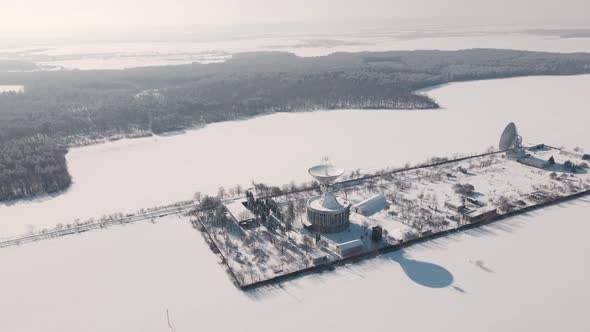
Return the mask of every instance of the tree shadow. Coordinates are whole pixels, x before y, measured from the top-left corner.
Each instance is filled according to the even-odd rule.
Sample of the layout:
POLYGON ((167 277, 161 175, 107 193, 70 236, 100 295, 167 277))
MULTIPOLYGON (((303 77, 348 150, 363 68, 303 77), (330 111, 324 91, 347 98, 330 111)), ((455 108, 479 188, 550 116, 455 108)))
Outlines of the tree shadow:
POLYGON ((398 263, 409 278, 416 283, 422 286, 432 288, 443 288, 447 287, 453 283, 454 277, 448 270, 441 266, 433 263, 420 261, 408 258, 404 250, 389 255, 388 259, 398 263))
MULTIPOLYGON (((556 163, 552 165, 544 168, 542 169, 546 171, 547 172, 553 172, 567 174, 586 174, 588 173, 587 169, 582 168, 572 169, 568 169, 564 164, 556 163)), ((537 159, 539 158, 534 158, 537 159)))
POLYGON ((39 203, 51 200, 68 192, 72 185, 71 185, 64 189, 49 193, 41 194, 31 197, 26 197, 10 200, 0 202, 0 207, 4 206, 8 207, 20 204, 39 203))
POLYGON ((160 137, 169 137, 181 135, 186 133, 187 131, 184 129, 175 129, 177 130, 166 131, 158 133, 153 134, 160 137))

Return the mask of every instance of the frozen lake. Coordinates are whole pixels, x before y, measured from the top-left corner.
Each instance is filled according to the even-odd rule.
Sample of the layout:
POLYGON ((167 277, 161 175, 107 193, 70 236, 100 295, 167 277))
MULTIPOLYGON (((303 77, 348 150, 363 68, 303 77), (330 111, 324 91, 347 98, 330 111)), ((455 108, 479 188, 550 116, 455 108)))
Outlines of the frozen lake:
MULTIPOLYGON (((590 306, 590 266, 588 262, 590 224, 585 222, 590 212, 590 200, 585 198, 431 242, 320 275, 310 275, 275 287, 244 293, 233 287, 218 260, 191 225, 175 217, 129 225, 0 250, 0 309, 3 329, 10 331, 74 332, 79 331, 167 331, 166 310, 176 331, 305 331, 309 330, 358 331, 383 329, 477 331, 554 331, 567 326, 567 331, 589 331, 586 309, 590 306)), ((347 169, 384 167, 422 160, 430 156, 480 151, 496 143, 505 123, 515 120, 527 141, 589 148, 587 97, 590 75, 569 77, 534 77, 450 84, 427 91, 444 109, 428 111, 334 111, 261 116, 250 120, 215 124, 174 136, 125 140, 71 150, 67 157, 75 184, 65 193, 52 197, 0 205, 0 229, 5 236, 26 231, 29 226, 44 227, 60 221, 118 211, 128 211, 191 197, 193 191, 216 192, 219 185, 247 184, 252 180, 279 183, 310 180, 305 169, 328 154, 334 163, 347 169)))
POLYGON ((2 328, 7 331, 75 332, 80 331, 167 331, 166 310, 176 331, 370 331, 375 330, 444 331, 557 331, 567 325, 567 331, 588 332, 587 309, 590 305, 590 265, 587 258, 590 247, 587 237, 590 227, 586 217, 590 212, 590 200, 585 198, 507 220, 499 223, 430 242, 319 275, 311 275, 274 287, 243 293, 235 288, 197 231, 174 217, 153 224, 148 222, 112 228, 0 250, 0 281, 2 328))
POLYGON ((181 134, 119 141, 73 149, 67 157, 74 184, 66 192, 49 197, 0 204, 0 237, 7 237, 54 225, 116 212, 132 212, 143 208, 190 199, 195 191, 215 194, 220 186, 229 187, 239 183, 248 188, 253 180, 281 185, 294 181, 311 181, 306 168, 319 162, 323 156, 329 156, 332 162, 348 170, 400 166, 408 162, 420 162, 432 156, 448 156, 458 153, 480 152, 497 143, 501 131, 508 122, 515 121, 526 141, 560 146, 590 148, 589 114, 587 110, 587 88, 590 84, 590 75, 565 77, 532 77, 449 84, 426 92, 437 100, 443 108, 429 111, 354 110, 272 114, 248 120, 213 124, 181 134))

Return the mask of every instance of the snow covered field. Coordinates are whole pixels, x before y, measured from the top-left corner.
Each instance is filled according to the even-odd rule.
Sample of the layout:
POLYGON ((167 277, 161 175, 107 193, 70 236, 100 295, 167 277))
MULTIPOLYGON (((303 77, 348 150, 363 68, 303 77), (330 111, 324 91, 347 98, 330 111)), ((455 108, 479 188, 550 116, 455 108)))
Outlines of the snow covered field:
POLYGON ((587 309, 590 305, 589 268, 586 256, 590 249, 587 237, 590 227, 583 217, 590 212, 590 200, 584 198, 460 234, 414 246, 409 249, 318 275, 311 275, 274 287, 243 293, 233 286, 197 231, 188 223, 171 216, 154 224, 148 222, 110 228, 106 230, 0 250, 0 291, 3 296, 0 306, 2 330, 15 332, 132 331, 167 331, 166 310, 176 331, 300 331, 304 330, 353 331, 375 330, 385 328, 424 331, 441 329, 458 331, 553 331, 564 329, 574 332, 588 331, 587 309))
MULTIPOLYGON (((329 330, 354 331, 384 329, 478 331, 556 331, 588 331, 587 309, 590 305, 590 266, 587 262, 590 200, 583 198, 477 229, 319 275, 312 275, 275 287, 244 293, 234 287, 198 232, 190 224, 175 217, 122 226, 0 250, 0 324, 5 331, 73 332, 78 331, 166 331, 166 309, 176 331, 274 331, 329 330)), ((398 166, 408 161, 421 161, 433 155, 479 152, 496 143, 501 130, 510 121, 515 121, 526 141, 590 149, 589 115, 586 105, 590 75, 570 77, 535 77, 452 84, 427 91, 445 108, 431 111, 338 111, 261 116, 252 120, 215 124, 180 135, 120 141, 72 150, 67 157, 75 182, 68 192, 48 198, 0 204, 0 230, 3 235, 25 232, 29 224, 44 228, 60 221, 136 209, 189 198, 194 191, 215 192, 219 185, 247 184, 251 179, 279 184, 292 180, 308 181, 307 168, 328 154, 334 163, 347 169, 398 166), (336 123, 340 130, 327 136, 325 126, 336 123), (240 138, 239 142, 225 140, 228 132, 240 138), (272 149, 265 145, 246 142, 273 142, 272 149)))
POLYGON ((306 170, 327 155, 333 163, 350 170, 403 165, 407 162, 420 162, 432 156, 448 156, 458 153, 482 152, 490 146, 496 145, 502 130, 508 122, 515 121, 526 141, 573 147, 577 145, 590 151, 590 133, 588 126, 590 115, 587 111, 587 88, 590 84, 590 75, 565 77, 532 77, 451 84, 425 91, 443 106, 440 110, 414 111, 328 111, 289 114, 281 113, 258 117, 250 120, 220 123, 174 135, 122 140, 104 144, 72 149, 67 157, 74 184, 64 193, 37 199, 0 204, 0 237, 6 237, 62 223, 119 212, 133 212, 143 208, 190 199, 195 191, 215 194, 220 185, 229 187, 239 183, 248 188, 252 180, 282 185, 293 180, 299 182, 310 180, 306 170), (326 131, 335 124, 339 127, 327 136, 326 131), (227 140, 227 132, 240 140, 227 140))

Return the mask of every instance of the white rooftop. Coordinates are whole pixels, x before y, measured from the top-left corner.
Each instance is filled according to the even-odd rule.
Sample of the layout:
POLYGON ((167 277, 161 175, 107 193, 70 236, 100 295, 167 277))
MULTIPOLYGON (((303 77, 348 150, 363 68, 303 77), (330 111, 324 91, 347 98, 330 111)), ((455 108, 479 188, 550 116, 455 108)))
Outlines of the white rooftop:
POLYGON ((341 243, 337 245, 340 250, 345 250, 357 247, 362 246, 364 245, 363 241, 359 239, 355 239, 347 242, 341 243))
POLYGON ((354 205, 356 212, 368 216, 377 213, 383 209, 387 206, 387 202, 385 196, 381 193, 368 198, 358 204, 354 205))
POLYGON ((242 202, 238 201, 233 201, 228 203, 224 203, 224 205, 227 210, 232 217, 238 222, 247 221, 255 218, 255 217, 251 211, 246 208, 242 202))

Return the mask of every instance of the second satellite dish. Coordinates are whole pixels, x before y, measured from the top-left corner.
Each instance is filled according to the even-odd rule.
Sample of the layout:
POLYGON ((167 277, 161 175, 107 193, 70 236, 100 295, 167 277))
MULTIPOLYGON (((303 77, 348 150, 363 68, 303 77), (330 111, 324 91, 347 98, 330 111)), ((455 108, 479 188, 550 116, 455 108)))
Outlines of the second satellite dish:
POLYGON ((511 121, 505 128, 501 136, 499 143, 499 151, 513 150, 521 148, 522 143, 522 139, 518 132, 515 124, 511 121))

